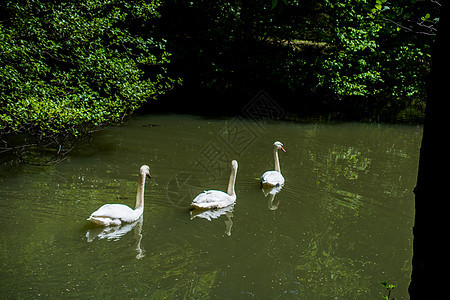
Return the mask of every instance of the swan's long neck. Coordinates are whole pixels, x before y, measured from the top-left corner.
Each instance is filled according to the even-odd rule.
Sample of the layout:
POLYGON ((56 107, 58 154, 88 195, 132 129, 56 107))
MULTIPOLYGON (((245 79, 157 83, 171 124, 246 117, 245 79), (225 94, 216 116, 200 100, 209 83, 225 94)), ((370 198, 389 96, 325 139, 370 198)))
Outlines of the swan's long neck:
POLYGON ((277 171, 281 173, 280 165, 279 160, 278 153, 278 149, 276 148, 275 147, 273 151, 274 153, 274 157, 275 167, 275 171, 277 171))
POLYGON ((144 205, 144 197, 145 179, 145 174, 140 173, 139 175, 137 193, 136 200, 136 204, 135 209, 142 209, 143 211, 144 205))
POLYGON ((235 195, 235 184, 237 171, 238 170, 234 167, 233 166, 230 177, 227 191, 228 195, 233 196, 235 195))

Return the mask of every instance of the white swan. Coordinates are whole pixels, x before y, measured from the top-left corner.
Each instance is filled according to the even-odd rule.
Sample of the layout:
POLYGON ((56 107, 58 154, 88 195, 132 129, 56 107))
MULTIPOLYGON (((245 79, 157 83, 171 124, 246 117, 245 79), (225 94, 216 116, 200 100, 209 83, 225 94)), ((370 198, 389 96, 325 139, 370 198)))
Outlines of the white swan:
POLYGON ((231 173, 228 186, 227 193, 222 191, 214 190, 209 190, 199 194, 192 202, 191 205, 193 208, 200 209, 218 209, 226 207, 235 203, 236 199, 235 188, 235 184, 238 166, 236 159, 231 162, 231 173))
POLYGON ((278 141, 276 141, 273 145, 273 149, 275 165, 275 170, 273 171, 268 171, 263 174, 260 179, 261 184, 264 188, 264 186, 268 187, 272 186, 280 186, 284 185, 285 180, 281 173, 280 165, 278 155, 278 150, 280 149, 284 152, 286 152, 284 148, 282 143, 278 141))
POLYGON ((120 225, 123 223, 131 223, 139 219, 139 217, 143 214, 144 206, 144 197, 145 177, 147 176, 151 178, 149 167, 147 165, 143 165, 140 169, 137 192, 135 210, 132 209, 126 205, 122 204, 106 204, 101 207, 90 215, 90 216, 87 220, 95 224, 102 226, 115 226, 120 225))

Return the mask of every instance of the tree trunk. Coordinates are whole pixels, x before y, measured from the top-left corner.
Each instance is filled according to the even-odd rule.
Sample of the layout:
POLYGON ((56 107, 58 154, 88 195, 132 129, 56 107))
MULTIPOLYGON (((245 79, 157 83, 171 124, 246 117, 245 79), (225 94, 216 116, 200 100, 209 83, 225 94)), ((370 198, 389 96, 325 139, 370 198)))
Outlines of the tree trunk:
POLYGON ((438 297, 448 297, 448 285, 442 285, 443 279, 447 277, 448 253, 444 252, 447 247, 447 236, 446 227, 448 222, 446 214, 448 198, 448 173, 449 167, 448 148, 448 132, 446 131, 449 99, 448 89, 450 86, 449 69, 450 42, 447 40, 450 36, 449 29, 449 9, 447 1, 442 1, 440 22, 436 40, 432 54, 432 62, 431 77, 428 85, 424 129, 420 155, 418 177, 415 191, 415 221, 413 231, 414 236, 411 280, 409 288, 410 299, 438 299, 438 297), (438 294, 437 298, 432 297, 438 294))

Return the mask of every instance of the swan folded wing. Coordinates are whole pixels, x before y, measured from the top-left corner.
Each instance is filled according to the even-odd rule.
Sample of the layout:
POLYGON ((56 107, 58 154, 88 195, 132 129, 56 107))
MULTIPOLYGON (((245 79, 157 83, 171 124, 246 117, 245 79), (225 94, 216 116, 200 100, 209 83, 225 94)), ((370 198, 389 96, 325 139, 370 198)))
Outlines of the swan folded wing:
MULTIPOLYGON (((99 226, 118 226, 122 224, 122 221, 119 219, 113 219, 106 217, 98 217, 92 216, 88 218, 88 221, 99 226)), ((89 236, 87 241, 92 241, 90 240, 89 240, 89 236)))
POLYGON ((226 207, 234 203, 236 197, 233 197, 224 192, 216 190, 210 190, 204 192, 200 194, 193 200, 192 205, 193 207, 201 209, 216 209, 226 207))
POLYGON ((278 186, 283 185, 285 181, 284 178, 280 172, 276 171, 266 171, 261 177, 261 184, 266 185, 278 186))
POLYGON ((122 222, 127 223, 134 222, 141 215, 137 215, 137 212, 126 205, 122 204, 105 204, 96 211, 92 213, 88 220, 92 221, 92 222, 96 223, 96 221, 102 223, 109 223, 112 225, 120 225, 122 222))

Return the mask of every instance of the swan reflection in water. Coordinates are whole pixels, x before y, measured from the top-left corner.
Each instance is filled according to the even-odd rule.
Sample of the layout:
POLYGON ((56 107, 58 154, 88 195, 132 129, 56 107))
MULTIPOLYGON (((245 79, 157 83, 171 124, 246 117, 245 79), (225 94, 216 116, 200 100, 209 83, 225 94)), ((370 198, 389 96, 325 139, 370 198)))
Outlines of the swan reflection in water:
POLYGON ((227 219, 225 221, 225 233, 229 236, 231 236, 231 230, 233 225, 233 221, 232 220, 233 214, 234 204, 223 208, 213 209, 204 210, 193 208, 190 210, 191 220, 197 217, 198 218, 203 218, 208 220, 211 221, 211 219, 216 219, 220 217, 222 215, 226 215, 227 219))
POLYGON ((117 241, 122 237, 129 232, 134 229, 134 237, 136 240, 136 245, 135 249, 137 253, 136 259, 142 259, 145 255, 145 250, 141 249, 142 234, 143 216, 141 215, 139 219, 132 223, 124 223, 121 225, 112 226, 104 227, 96 226, 92 226, 88 230, 86 234, 87 242, 92 242, 96 237, 99 239, 104 239, 117 241))
POLYGON ((262 186, 261 189, 265 197, 268 197, 268 208, 273 211, 277 209, 278 209, 280 203, 279 199, 275 204, 275 196, 281 191, 282 187, 283 186, 278 186, 272 187, 262 186))

